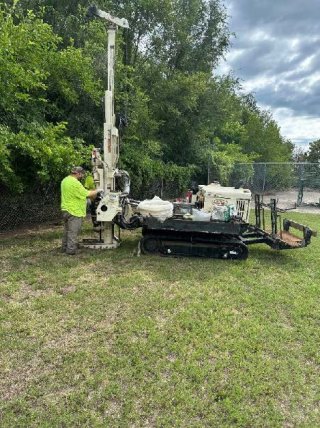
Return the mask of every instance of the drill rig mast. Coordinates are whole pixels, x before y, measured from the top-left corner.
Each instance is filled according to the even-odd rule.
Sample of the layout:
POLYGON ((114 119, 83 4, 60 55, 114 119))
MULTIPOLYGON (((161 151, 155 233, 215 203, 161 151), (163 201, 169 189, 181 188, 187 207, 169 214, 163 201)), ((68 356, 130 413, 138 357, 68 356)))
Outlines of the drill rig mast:
POLYGON ((125 180, 128 185, 129 179, 128 174, 124 171, 118 171, 117 166, 119 155, 119 134, 116 124, 116 118, 114 110, 114 85, 115 63, 116 54, 115 49, 116 35, 117 27, 129 28, 128 20, 114 17, 108 13, 101 10, 95 6, 91 6, 88 11, 88 16, 95 16, 106 20, 108 24, 108 51, 107 67, 108 74, 107 89, 105 92, 105 116, 103 142, 103 150, 96 148, 92 151, 92 157, 93 177, 97 188, 102 190, 101 195, 101 199, 96 209, 96 222, 100 236, 100 240, 85 240, 90 242, 85 242, 84 246, 92 248, 110 249, 117 248, 119 243, 114 234, 114 225, 113 220, 116 215, 122 211, 121 200, 121 195, 129 192, 128 188, 122 192, 116 191, 116 177, 125 176, 125 180))

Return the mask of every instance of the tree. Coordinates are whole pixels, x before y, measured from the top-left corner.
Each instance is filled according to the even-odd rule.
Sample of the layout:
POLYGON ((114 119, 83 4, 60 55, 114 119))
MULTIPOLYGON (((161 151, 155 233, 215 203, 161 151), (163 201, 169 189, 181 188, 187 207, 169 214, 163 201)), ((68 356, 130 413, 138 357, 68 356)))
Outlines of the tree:
POLYGON ((315 141, 314 141, 309 144, 309 149, 307 153, 306 159, 309 163, 310 162, 320 163, 320 139, 315 141))
POLYGON ((90 60, 82 54, 81 50, 71 47, 59 50, 59 37, 52 32, 52 28, 30 12, 25 17, 17 16, 9 11, 0 10, 0 81, 6 83, 0 86, 0 109, 1 149, 3 170, 1 177, 2 183, 19 190, 35 182, 41 182, 51 179, 58 180, 74 161, 83 162, 85 158, 89 158, 89 151, 83 149, 80 137, 82 136, 78 126, 71 138, 67 133, 67 127, 64 121, 64 112, 68 109, 70 114, 81 98, 89 100, 93 106, 98 102, 98 88, 90 60))
MULTIPOLYGON (((284 161, 291 159, 292 145, 281 137, 279 128, 270 113, 259 109, 252 94, 243 94, 238 80, 232 76, 215 77, 212 72, 229 46, 229 32, 225 10, 219 0, 125 0, 100 0, 99 7, 117 16, 128 18, 130 29, 117 31, 116 86, 115 90, 116 112, 123 112, 130 118, 125 133, 121 131, 121 166, 131 173, 134 191, 137 196, 155 180, 165 180, 167 174, 187 188, 191 179, 200 182, 205 179, 209 159, 222 181, 226 181, 232 166, 237 160, 284 161)), ((15 103, 12 110, 5 108, 1 112, 8 117, 3 123, 16 133, 23 131, 22 123, 32 117, 43 126, 47 124, 66 123, 64 131, 69 138, 84 140, 84 144, 99 146, 102 140, 103 126, 103 89, 106 85, 106 24, 100 20, 88 20, 85 15, 90 0, 60 2, 56 0, 10 0, 15 6, 14 26, 18 28, 26 23, 27 9, 33 9, 39 18, 33 17, 34 31, 45 34, 50 45, 42 51, 41 36, 36 40, 41 74, 32 76, 31 84, 20 94, 20 114, 15 103)), ((27 67, 22 67, 22 75, 38 61, 31 56, 27 67)), ((32 35, 28 26, 24 43, 26 47, 32 35)), ((25 57, 19 54, 17 64, 25 57)))
POLYGON ((307 150, 301 147, 297 146, 295 146, 292 154, 292 158, 293 162, 306 162, 307 160, 308 154, 307 150))

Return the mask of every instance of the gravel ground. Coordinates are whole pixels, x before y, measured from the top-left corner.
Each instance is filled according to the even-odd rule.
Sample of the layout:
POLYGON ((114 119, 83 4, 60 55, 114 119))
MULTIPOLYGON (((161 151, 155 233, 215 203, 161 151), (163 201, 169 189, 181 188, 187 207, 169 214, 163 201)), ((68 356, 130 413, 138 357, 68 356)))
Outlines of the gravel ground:
POLYGON ((271 193, 271 192, 264 195, 264 202, 267 203, 269 202, 270 198, 277 198, 277 207, 284 209, 294 209, 298 212, 319 213, 320 215, 320 190, 318 191, 307 189, 305 189, 303 195, 302 205, 298 207, 295 205, 297 204, 298 190, 291 190, 279 192, 271 193))

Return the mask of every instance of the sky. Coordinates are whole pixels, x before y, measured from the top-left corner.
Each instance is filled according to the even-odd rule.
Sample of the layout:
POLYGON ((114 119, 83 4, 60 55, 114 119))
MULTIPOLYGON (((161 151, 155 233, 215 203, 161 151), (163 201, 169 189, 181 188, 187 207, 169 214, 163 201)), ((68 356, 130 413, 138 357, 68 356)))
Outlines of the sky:
POLYGON ((241 79, 241 83, 244 91, 253 93, 260 108, 269 110, 280 128, 281 135, 290 140, 298 147, 307 149, 310 142, 320 139, 320 0, 223 0, 229 19, 229 29, 237 35, 231 38, 231 46, 225 62, 220 63, 219 73, 227 73, 232 71, 235 76, 241 79))

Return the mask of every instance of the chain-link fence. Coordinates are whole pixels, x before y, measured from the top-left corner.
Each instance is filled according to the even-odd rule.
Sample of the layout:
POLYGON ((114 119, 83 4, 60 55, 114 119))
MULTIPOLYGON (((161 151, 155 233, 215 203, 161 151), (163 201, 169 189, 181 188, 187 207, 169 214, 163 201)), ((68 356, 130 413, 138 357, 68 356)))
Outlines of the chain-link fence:
POLYGON ((60 208, 60 198, 59 187, 55 184, 50 184, 45 186, 30 189, 22 194, 9 193, 2 191, 0 195, 1 199, 0 210, 0 231, 13 230, 20 227, 40 224, 53 221, 59 221, 61 217, 60 208))
POLYGON ((137 195, 133 194, 132 196, 138 200, 151 199, 155 196, 157 196, 165 200, 173 200, 181 196, 181 192, 177 183, 173 181, 163 180, 165 179, 156 180, 141 190, 139 191, 137 195))
POLYGON ((309 206, 320 207, 319 203, 320 199, 320 164, 303 162, 299 163, 287 163, 266 163, 236 164, 231 172, 228 185, 237 187, 240 186, 249 188, 252 192, 276 198, 280 207, 299 207, 309 205, 309 206))
MULTIPOLYGON (((258 193, 269 197, 275 197, 278 201, 278 207, 285 208, 307 206, 320 207, 320 165, 316 163, 256 163, 244 164, 238 163, 230 172, 228 181, 220 184, 236 187, 247 187, 254 193, 258 193)), ((58 184, 50 184, 29 190, 21 195, 4 192, 0 192, 1 201, 0 208, 0 231, 13 230, 19 227, 32 225, 61 220, 60 208, 60 192, 58 184)), ((139 200, 150 199, 156 195, 165 200, 171 200, 182 196, 177 183, 170 181, 159 179, 145 187, 143 191, 136 195, 130 195, 139 200)), ((208 183, 218 179, 212 175, 208 167, 208 183)))
MULTIPOLYGON (((48 184, 48 185, 27 190, 22 194, 10 193, 0 190, 0 196, 1 200, 0 209, 0 231, 7 231, 14 230, 20 227, 31 226, 51 222, 58 222, 61 220, 60 201, 60 186, 56 184, 48 184)), ((173 182, 164 180, 156 180, 144 188, 143 192, 139 194, 130 196, 138 200, 151 199, 156 195, 166 200, 174 199, 180 195, 177 192, 177 184, 173 182)))

